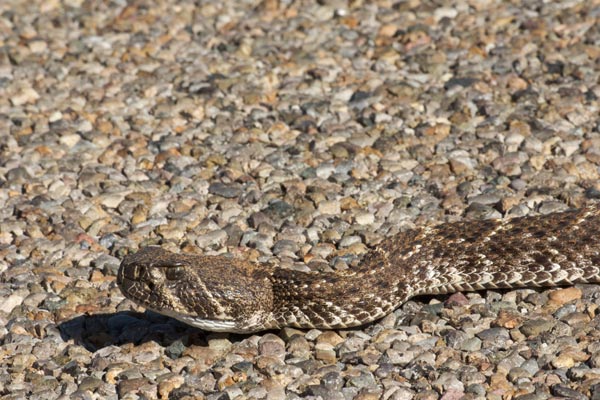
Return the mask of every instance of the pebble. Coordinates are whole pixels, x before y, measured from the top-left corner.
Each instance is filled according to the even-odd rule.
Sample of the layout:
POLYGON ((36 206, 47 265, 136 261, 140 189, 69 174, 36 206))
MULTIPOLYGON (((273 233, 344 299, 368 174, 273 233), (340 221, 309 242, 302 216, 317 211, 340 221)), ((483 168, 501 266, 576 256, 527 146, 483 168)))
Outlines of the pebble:
POLYGON ((219 353, 224 353, 230 350, 232 345, 231 341, 225 335, 223 336, 219 334, 213 334, 211 338, 208 339, 208 348, 219 353))
POLYGON ((581 299, 583 293, 580 288, 573 287, 561 289, 550 292, 548 296, 551 301, 556 304, 560 306, 573 301, 581 299))
POLYGON ((555 322, 553 321, 542 319, 535 319, 524 322, 519 329, 524 335, 529 336, 537 336, 542 333, 550 331, 555 325, 555 322))
POLYGON ((197 236, 195 242, 197 246, 203 249, 212 248, 219 248, 223 246, 227 242, 228 236, 226 230, 218 229, 202 235, 197 236))
POLYGON ((375 221, 375 217, 372 213, 362 212, 358 213, 355 217, 355 222, 360 225, 370 225, 374 223, 375 221))
POLYGON ((339 215, 341 212, 340 203, 337 201, 323 201, 318 204, 318 211, 323 214, 328 215, 339 215))
POLYGON ((482 346, 482 342, 480 338, 474 337, 475 338, 470 338, 461 343, 460 349, 465 351, 469 351, 472 352, 481 350, 482 346))
POLYGON ((24 298, 23 296, 16 293, 14 293, 0 300, 0 311, 6 313, 6 314, 10 313, 13 309, 23 302, 24 298))
POLYGON ((184 377, 176 374, 169 373, 159 377, 158 380, 158 394, 161 399, 168 399, 171 392, 176 389, 182 386, 185 381, 184 377))
POLYGON ((13 106, 20 106, 24 105, 28 103, 33 103, 39 99, 40 95, 32 88, 26 87, 18 91, 14 96, 10 97, 10 100, 13 106))
POLYGON ((222 183, 217 182, 210 185, 208 189, 209 193, 217 195, 226 198, 235 198, 241 195, 243 191, 239 185, 229 184, 229 185, 222 183))
POLYGON ((326 343, 317 343, 315 346, 315 358, 324 362, 328 364, 332 364, 337 361, 337 357, 336 352, 333 345, 326 343))
POLYGON ((272 334, 268 334, 263 336, 258 343, 259 354, 268 356, 277 357, 283 361, 285 357, 285 342, 278 337, 272 334))

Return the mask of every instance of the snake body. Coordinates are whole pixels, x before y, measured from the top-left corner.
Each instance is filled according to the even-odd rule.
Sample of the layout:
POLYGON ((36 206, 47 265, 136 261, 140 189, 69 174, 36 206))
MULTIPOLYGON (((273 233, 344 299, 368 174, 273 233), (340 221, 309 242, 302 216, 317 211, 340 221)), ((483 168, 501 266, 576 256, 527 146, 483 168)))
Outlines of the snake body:
POLYGON ((273 267, 221 256, 209 256, 171 253, 158 247, 146 247, 123 259, 116 280, 125 297, 147 308, 205 330, 246 333, 289 326, 303 328, 337 329, 362 325, 381 318, 415 295, 436 294, 487 289, 553 286, 600 282, 600 208, 593 204, 583 209, 542 215, 500 220, 468 220, 410 230, 385 239, 381 244, 366 254, 358 268, 331 273, 311 273, 273 267))

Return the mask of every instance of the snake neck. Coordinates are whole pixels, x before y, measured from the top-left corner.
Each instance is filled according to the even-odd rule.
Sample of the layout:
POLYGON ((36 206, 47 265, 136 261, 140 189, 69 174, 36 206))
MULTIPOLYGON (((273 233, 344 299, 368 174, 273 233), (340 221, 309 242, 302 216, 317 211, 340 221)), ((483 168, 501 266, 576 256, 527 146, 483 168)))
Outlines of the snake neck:
POLYGON ((375 249, 366 256, 362 263, 363 267, 354 270, 326 273, 309 273, 276 268, 272 273, 274 318, 277 327, 290 326, 302 328, 336 329, 352 327, 368 323, 387 315, 413 294, 401 278, 401 272, 389 263, 385 253, 375 249))

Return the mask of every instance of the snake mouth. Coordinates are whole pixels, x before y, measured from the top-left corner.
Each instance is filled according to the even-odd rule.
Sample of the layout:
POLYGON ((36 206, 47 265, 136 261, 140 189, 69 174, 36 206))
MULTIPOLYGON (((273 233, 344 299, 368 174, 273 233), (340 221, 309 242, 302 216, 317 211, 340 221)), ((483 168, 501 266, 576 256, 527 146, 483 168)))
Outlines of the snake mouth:
POLYGON ((178 320, 187 324, 206 331, 219 332, 244 332, 239 329, 235 320, 226 318, 222 319, 206 319, 183 312, 176 311, 167 306, 159 307, 155 307, 158 300, 155 284, 150 279, 146 279, 149 275, 149 267, 130 262, 131 258, 127 257, 123 260, 117 275, 117 283, 122 292, 125 297, 149 310, 178 320))

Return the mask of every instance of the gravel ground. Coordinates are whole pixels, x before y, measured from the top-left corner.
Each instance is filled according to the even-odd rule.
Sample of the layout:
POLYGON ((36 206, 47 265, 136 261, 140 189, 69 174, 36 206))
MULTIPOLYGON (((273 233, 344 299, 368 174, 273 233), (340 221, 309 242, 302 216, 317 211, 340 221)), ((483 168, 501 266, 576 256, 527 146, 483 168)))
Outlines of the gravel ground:
POLYGON ((322 270, 348 268, 383 237, 415 226, 469 218, 488 218, 560 211, 599 198, 600 134, 600 1, 329 1, 156 1, 10 0, 0 2, 0 392, 3 399, 334 399, 600 399, 600 288, 591 286, 542 291, 485 292, 414 299, 380 322, 352 331, 285 330, 257 335, 209 334, 139 308, 122 296, 114 281, 120 257, 140 247, 156 243, 171 250, 217 254, 227 252, 246 259, 277 263, 286 268, 322 270))

